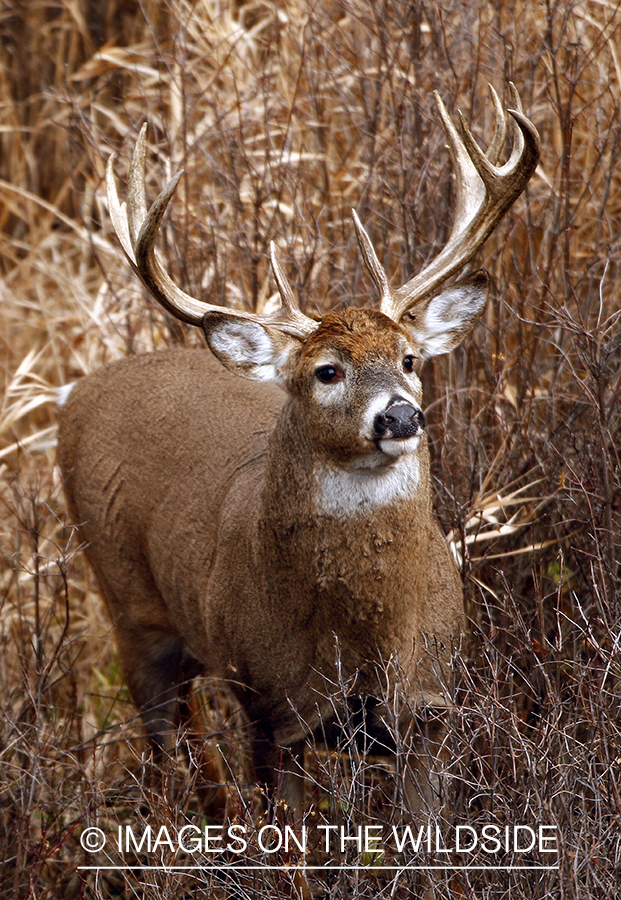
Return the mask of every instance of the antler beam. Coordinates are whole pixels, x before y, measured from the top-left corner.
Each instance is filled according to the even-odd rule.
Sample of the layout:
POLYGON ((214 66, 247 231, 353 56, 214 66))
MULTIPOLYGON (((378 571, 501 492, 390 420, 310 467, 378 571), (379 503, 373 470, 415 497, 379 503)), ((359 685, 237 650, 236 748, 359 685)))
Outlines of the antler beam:
POLYGON ((386 274, 358 217, 354 213, 354 222, 362 255, 379 292, 381 311, 397 322, 411 309, 425 305, 437 289, 471 259, 485 241, 504 214, 522 192, 535 169, 540 155, 540 138, 534 125, 523 113, 520 99, 515 86, 511 83, 510 88, 514 108, 507 111, 512 118, 514 137, 512 152, 506 164, 499 167, 497 163, 506 136, 506 122, 498 96, 490 85, 495 114, 495 130, 493 139, 486 155, 479 147, 459 112, 459 133, 448 115, 445 105, 436 91, 434 96, 448 139, 456 177, 456 206, 454 222, 448 242, 440 253, 428 266, 397 290, 390 290, 386 274))
POLYGON ((275 248, 271 243, 271 265, 281 299, 281 308, 271 315, 262 315, 215 305, 196 299, 183 291, 174 283, 157 258, 154 244, 162 219, 184 170, 177 173, 165 187, 148 210, 145 187, 146 129, 144 124, 136 143, 129 170, 127 203, 120 203, 116 187, 113 169, 113 155, 107 162, 107 191, 109 211, 114 228, 130 264, 154 298, 172 315, 189 324, 200 326, 206 313, 216 311, 261 323, 293 335, 303 340, 317 328, 317 322, 301 312, 293 291, 276 259, 275 248))

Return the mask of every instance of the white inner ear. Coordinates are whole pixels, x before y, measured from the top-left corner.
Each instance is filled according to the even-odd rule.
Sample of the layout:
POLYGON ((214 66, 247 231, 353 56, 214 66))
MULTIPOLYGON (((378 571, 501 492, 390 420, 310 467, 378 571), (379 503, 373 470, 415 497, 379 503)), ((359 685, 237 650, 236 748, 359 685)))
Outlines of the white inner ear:
POLYGON ((247 321, 231 319, 214 327, 210 332, 210 343, 214 352, 223 355, 232 363, 238 365, 254 365, 263 366, 273 362, 273 345, 265 329, 260 325, 247 321))
POLYGON ((230 317, 213 325, 206 330, 207 339, 211 349, 224 365, 241 375, 259 381, 275 383, 285 388, 284 372, 291 350, 295 344, 294 338, 272 331, 260 324, 251 321, 230 317))
POLYGON ((422 321, 412 328, 413 337, 421 346, 422 356, 429 357, 447 352, 459 344, 467 335, 473 327, 485 304, 486 292, 476 285, 456 285, 433 298, 425 311, 422 321))
POLYGON ((449 290, 440 294, 430 302, 425 315, 424 328, 428 338, 432 338, 436 336, 460 327, 473 316, 478 314, 480 307, 480 300, 479 293, 469 288, 462 287, 449 290))

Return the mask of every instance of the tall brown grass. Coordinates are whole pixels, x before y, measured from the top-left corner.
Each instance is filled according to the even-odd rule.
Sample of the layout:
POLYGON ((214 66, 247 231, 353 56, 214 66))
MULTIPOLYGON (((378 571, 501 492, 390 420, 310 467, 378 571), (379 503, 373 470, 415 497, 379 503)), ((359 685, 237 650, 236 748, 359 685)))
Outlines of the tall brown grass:
MULTIPOLYGON (((2 12, 0 61, 0 334, 4 388, 0 419, 1 533, 0 898, 74 897, 291 896, 292 886, 282 873, 234 879, 224 871, 190 875, 141 869, 100 873, 77 871, 87 859, 78 837, 88 824, 110 831, 149 815, 172 826, 201 817, 189 769, 170 775, 175 802, 151 796, 142 776, 140 728, 122 683, 109 626, 66 512, 54 464, 55 388, 121 355, 201 339, 151 306, 125 264, 109 226, 102 182, 104 161, 115 150, 122 173, 139 127, 149 121, 148 185, 152 198, 173 169, 186 172, 160 242, 170 269, 186 291, 232 305, 256 307, 270 301, 267 247, 273 238, 307 309, 319 312, 340 303, 369 303, 371 290, 356 253, 349 209, 358 209, 393 280, 403 281, 442 247, 451 222, 452 176, 430 92, 439 90, 450 110, 461 108, 482 143, 490 139, 489 81, 503 94, 513 79, 545 148, 538 173, 474 263, 492 272, 493 288, 485 317, 464 348, 427 365, 425 387, 433 449, 436 509, 461 558, 473 638, 458 661, 445 786, 450 823, 554 824, 560 836, 559 868, 552 871, 437 871, 421 881, 413 873, 317 872, 307 876, 314 897, 417 897, 425 886, 436 896, 607 898, 620 882, 621 660, 620 495, 621 285, 621 12, 616 2, 421 2, 350 0, 154 2, 25 0, 2 12)), ((389 775, 376 760, 315 749, 315 815, 362 823, 388 820, 392 801, 389 775)), ((201 686, 204 730, 229 787, 229 814, 250 824, 251 791, 244 787, 243 724, 215 685, 201 686)))

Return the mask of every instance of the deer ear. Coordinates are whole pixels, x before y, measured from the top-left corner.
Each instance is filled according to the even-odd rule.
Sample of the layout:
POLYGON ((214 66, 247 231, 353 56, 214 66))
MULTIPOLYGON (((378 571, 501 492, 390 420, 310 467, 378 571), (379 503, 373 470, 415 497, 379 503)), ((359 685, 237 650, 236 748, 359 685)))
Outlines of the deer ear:
POLYGON ((272 326, 266 326, 252 320, 218 311, 205 313, 202 324, 209 347, 226 368, 240 375, 257 381, 274 382, 282 387, 286 387, 286 375, 292 355, 301 349, 301 340, 272 326))
POLYGON ((426 306, 406 312, 401 320, 401 325, 405 327, 421 350, 421 357, 426 358, 448 352, 460 344, 471 331, 482 313, 485 306, 489 277, 485 271, 481 270, 473 275, 434 297, 426 306))

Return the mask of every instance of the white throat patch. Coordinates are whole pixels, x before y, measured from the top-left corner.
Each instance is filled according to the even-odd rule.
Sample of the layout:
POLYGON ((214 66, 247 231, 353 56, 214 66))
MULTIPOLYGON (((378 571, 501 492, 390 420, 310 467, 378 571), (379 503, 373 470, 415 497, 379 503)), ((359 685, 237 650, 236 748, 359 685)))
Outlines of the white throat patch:
POLYGON ((401 456, 390 466, 361 469, 350 471, 333 466, 322 465, 315 468, 315 475, 318 492, 317 497, 319 513, 336 517, 350 516, 358 512, 363 513, 375 508, 385 506, 396 500, 409 499, 415 495, 420 479, 420 462, 416 453, 401 456))

